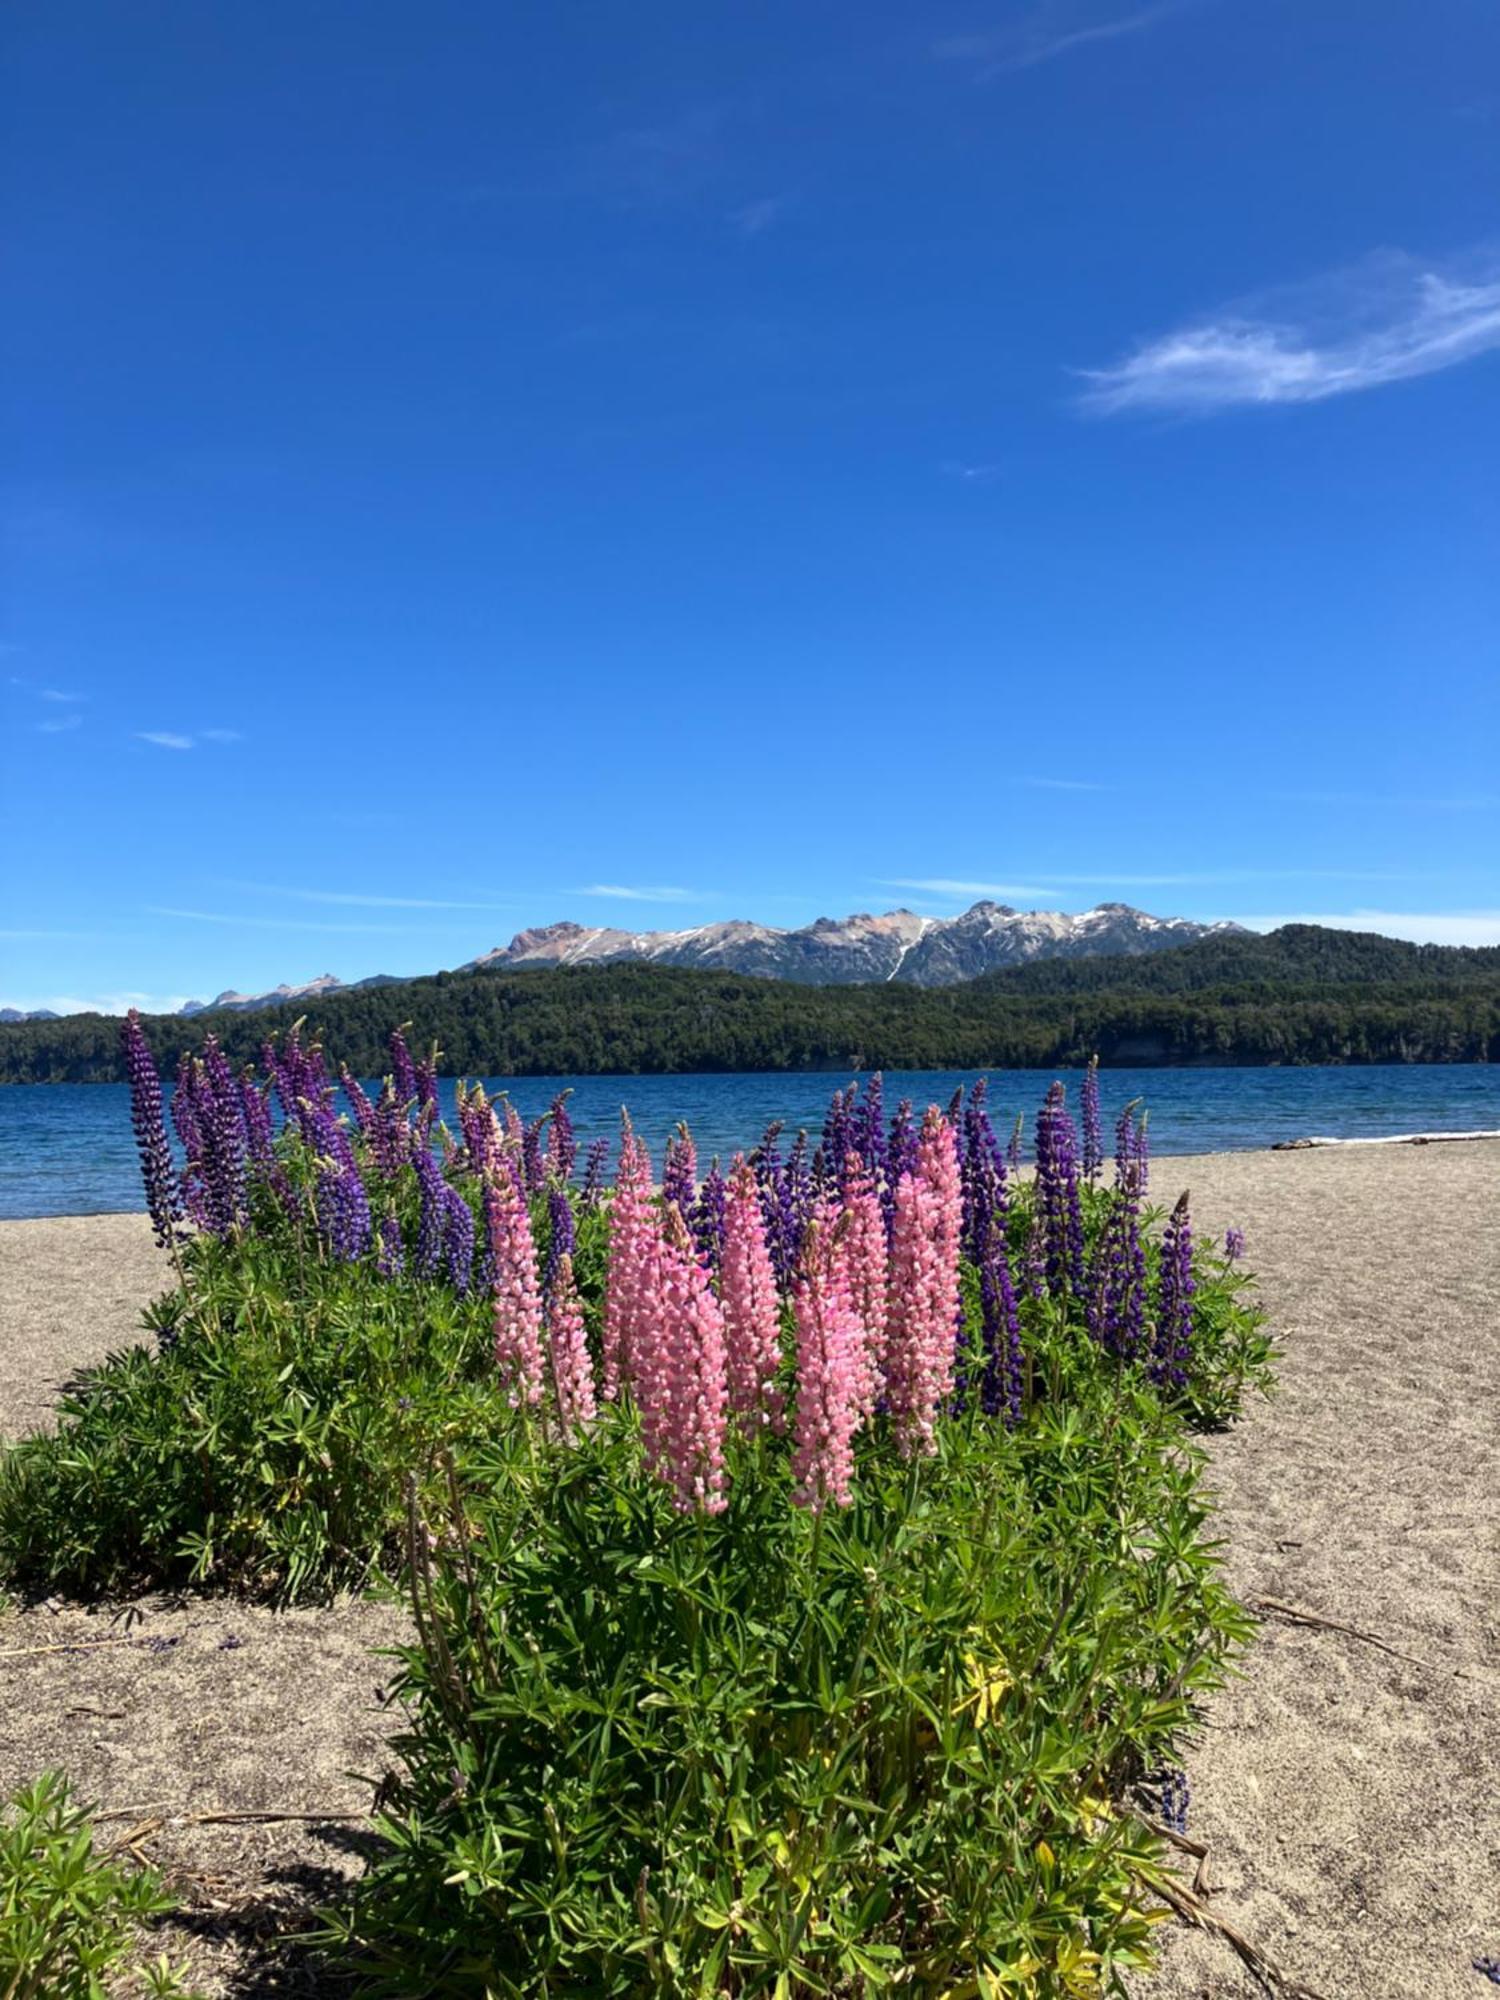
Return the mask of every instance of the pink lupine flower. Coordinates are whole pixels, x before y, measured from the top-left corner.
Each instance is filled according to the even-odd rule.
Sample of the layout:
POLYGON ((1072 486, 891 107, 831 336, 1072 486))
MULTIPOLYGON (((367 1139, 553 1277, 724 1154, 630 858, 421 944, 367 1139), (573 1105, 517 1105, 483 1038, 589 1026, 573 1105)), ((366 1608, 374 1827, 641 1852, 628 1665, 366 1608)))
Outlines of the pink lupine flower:
POLYGON ((622 1111, 622 1139, 615 1187, 610 1214, 610 1239, 602 1338, 602 1393, 606 1400, 614 1401, 631 1376, 632 1342, 645 1255, 656 1229, 649 1152, 632 1130, 628 1115, 622 1111))
POLYGON ((807 1231, 792 1292, 797 1330, 797 1384, 792 1465, 795 1503, 819 1513, 826 1505, 845 1506, 850 1502, 854 1464, 853 1441, 861 1416, 863 1332, 852 1303, 847 1236, 830 1204, 819 1204, 807 1231))
POLYGON ((593 1369, 587 1343, 583 1307, 573 1273, 571 1257, 565 1254, 558 1261, 547 1306, 550 1365, 559 1427, 565 1437, 592 1424, 597 1414, 593 1369))
POLYGON ((723 1313, 676 1208, 668 1207, 644 1252, 632 1339, 632 1380, 648 1465, 672 1490, 674 1506, 681 1512, 721 1512, 727 1504, 723 1450, 728 1407, 723 1313))
POLYGON ((858 1154, 851 1153, 847 1160, 843 1197, 844 1225, 852 1305, 862 1336, 857 1357, 859 1402, 862 1418, 869 1419, 884 1391, 887 1300, 887 1243, 883 1208, 872 1179, 858 1154))
POLYGON ((485 1190, 486 1215, 493 1268, 493 1311, 495 1360, 500 1379, 513 1406, 537 1404, 543 1394, 542 1311, 535 1246, 528 1211, 510 1173, 502 1167, 485 1190))
POLYGON ((898 1447, 907 1458, 933 1449, 936 1417, 953 1390, 955 1336, 959 1315, 959 1251, 961 1199, 953 1132, 933 1106, 924 1120, 916 1174, 903 1175, 896 1191, 889 1269, 887 1316, 886 1391, 898 1447))
POLYGON ((741 1154, 732 1163, 726 1198, 719 1291, 725 1322, 729 1407, 747 1430, 764 1425, 779 1433, 784 1427, 783 1400, 776 1381, 781 1359, 779 1304, 775 1276, 767 1244, 759 1190, 754 1171, 741 1154))

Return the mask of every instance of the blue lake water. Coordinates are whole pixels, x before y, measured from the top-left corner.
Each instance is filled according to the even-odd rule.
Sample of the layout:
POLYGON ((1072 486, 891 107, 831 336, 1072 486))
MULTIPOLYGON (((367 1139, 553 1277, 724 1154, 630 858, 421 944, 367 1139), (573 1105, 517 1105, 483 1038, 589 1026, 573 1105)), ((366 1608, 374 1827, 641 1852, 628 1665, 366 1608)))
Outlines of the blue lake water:
MULTIPOLYGON (((1347 1068, 1207 1068, 1104 1071, 1102 1081, 1106 1122, 1132 1097, 1141 1097, 1150 1109, 1153 1153, 1174 1154, 1261 1148, 1292 1138, 1378 1136, 1415 1131, 1500 1130, 1500 1066, 1425 1065, 1347 1068)), ((659 1164, 666 1137, 679 1118, 689 1121, 702 1160, 750 1146, 773 1118, 816 1135, 837 1076, 757 1072, 674 1076, 489 1079, 491 1091, 505 1089, 524 1118, 538 1115, 561 1088, 572 1088, 570 1107, 582 1146, 598 1133, 616 1134, 623 1102, 659 1164)), ((125 1085, 55 1085, 0 1087, 0 1218, 138 1210, 143 1207, 125 1085)), ((1001 1134, 1017 1112, 1031 1119, 1050 1078, 1042 1071, 990 1073, 990 1104, 1001 1134)), ((901 1098, 944 1102, 973 1072, 886 1073, 887 1109, 901 1098)), ((1078 1075, 1063 1072, 1076 1101, 1078 1075)))

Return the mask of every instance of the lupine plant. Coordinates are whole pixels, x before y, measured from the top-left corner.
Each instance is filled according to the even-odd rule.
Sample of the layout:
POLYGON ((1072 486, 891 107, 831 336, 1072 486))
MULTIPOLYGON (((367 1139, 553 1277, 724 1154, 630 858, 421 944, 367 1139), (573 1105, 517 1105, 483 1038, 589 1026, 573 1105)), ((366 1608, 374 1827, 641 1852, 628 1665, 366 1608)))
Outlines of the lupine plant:
POLYGON ((455 1134, 436 1117, 435 1054, 419 1064, 394 1034, 391 1078, 340 1116, 321 1050, 292 1034, 238 1079, 211 1048, 182 1071, 172 1109, 186 1164, 173 1164, 149 1052, 135 1021, 126 1026, 136 1127, 153 1224, 181 1258, 181 1283, 151 1313, 163 1350, 121 1356, 0 1468, 0 1566, 25 1587, 195 1580, 296 1598, 381 1568, 412 1589, 420 1637, 403 1670, 411 1720, 386 1855, 348 1928, 394 1992, 551 1994, 1094 1995, 1144 1960, 1153 1846, 1119 1803, 1168 1753, 1245 1624, 1218 1584, 1188 1426, 1229 1420, 1271 1360, 1233 1231, 1220 1253, 1195 1235, 1186 1195, 1165 1219, 1145 1206, 1144 1120, 1129 1106, 1117 1129, 1115 1185, 1098 1185, 1102 1129, 1092 1073, 1079 1135, 1057 1084, 1037 1119, 1035 1176, 1017 1176, 993 1130, 984 1090, 886 1118, 880 1079, 836 1092, 816 1155, 777 1130, 700 1181, 690 1133, 675 1133, 658 1190, 648 1150, 625 1117, 612 1190, 595 1147, 579 1187, 565 1100, 528 1127, 507 1102, 461 1086, 455 1134))

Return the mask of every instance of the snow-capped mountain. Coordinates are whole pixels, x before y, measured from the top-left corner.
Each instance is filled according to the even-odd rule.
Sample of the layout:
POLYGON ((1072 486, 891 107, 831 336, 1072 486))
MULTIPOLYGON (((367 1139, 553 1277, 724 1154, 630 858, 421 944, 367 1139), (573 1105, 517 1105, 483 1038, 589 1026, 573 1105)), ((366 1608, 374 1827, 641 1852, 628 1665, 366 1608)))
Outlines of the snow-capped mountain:
POLYGON ((1240 927, 1158 917, 1115 902, 1078 914, 1018 910, 991 902, 979 902, 954 919, 923 917, 903 909, 876 915, 861 913, 838 920, 822 918, 800 929, 782 930, 743 921, 722 922, 683 930, 637 933, 565 922, 525 931, 463 968, 509 970, 531 967, 638 961, 739 972, 817 984, 899 981, 928 986, 950 985, 998 968, 1048 956, 1139 955, 1240 927))
MULTIPOLYGON (((1233 924, 1158 917, 1119 903, 1106 903, 1079 914, 1025 911, 983 900, 955 918, 924 917, 903 909, 878 914, 860 913, 785 930, 737 919, 672 931, 633 932, 566 921, 520 931, 511 941, 468 962, 459 969, 504 971, 590 964, 642 962, 739 973, 811 984, 903 982, 926 986, 957 984, 986 972, 1044 957, 1143 954, 1242 928, 1233 924)), ((209 1003, 189 1002, 179 1011, 186 1016, 214 1009, 249 1011, 351 990, 330 973, 252 996, 228 990, 209 1003)), ((364 988, 393 983, 387 974, 355 983, 364 988)))

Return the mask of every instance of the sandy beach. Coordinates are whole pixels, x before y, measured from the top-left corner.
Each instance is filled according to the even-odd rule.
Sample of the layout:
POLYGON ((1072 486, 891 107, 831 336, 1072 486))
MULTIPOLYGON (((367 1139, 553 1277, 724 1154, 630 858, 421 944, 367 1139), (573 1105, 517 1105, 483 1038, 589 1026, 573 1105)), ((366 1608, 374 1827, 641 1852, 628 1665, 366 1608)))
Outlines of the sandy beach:
MULTIPOLYGON (((1209 1446, 1234 1588, 1266 1621, 1236 1683, 1216 1699, 1189 1757, 1192 1835, 1210 1846, 1211 1909, 1265 1952, 1288 1981, 1329 2000, 1475 2000, 1485 1987, 1470 1961, 1500 1945, 1500 1254, 1500 1142, 1225 1155, 1157 1162, 1152 1193, 1164 1201, 1189 1186, 1200 1231, 1241 1226, 1284 1352, 1279 1396, 1209 1446)), ((8 1697, 0 1721, 0 1789, 58 1764, 174 1877, 189 1907, 163 1943, 189 1952, 205 1991, 230 1995, 333 1991, 304 1968, 268 1965, 263 1943, 357 1866, 358 1821, 192 1822, 208 1812, 359 1813, 368 1803, 390 1723, 377 1694, 389 1668, 369 1653, 402 1633, 399 1611, 365 1602, 281 1615, 223 1600, 150 1599, 132 1607, 139 1619, 55 1603, 0 1615, 8 1697)), ((143 1218, 111 1216, 0 1224, 0 1434, 36 1427, 74 1373, 134 1338, 138 1310, 169 1277, 143 1218)), ((1141 2000, 1244 2000, 1262 1990, 1224 1939, 1170 1927, 1159 1974, 1136 1984, 1141 2000)))

